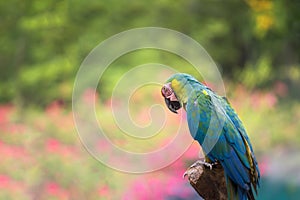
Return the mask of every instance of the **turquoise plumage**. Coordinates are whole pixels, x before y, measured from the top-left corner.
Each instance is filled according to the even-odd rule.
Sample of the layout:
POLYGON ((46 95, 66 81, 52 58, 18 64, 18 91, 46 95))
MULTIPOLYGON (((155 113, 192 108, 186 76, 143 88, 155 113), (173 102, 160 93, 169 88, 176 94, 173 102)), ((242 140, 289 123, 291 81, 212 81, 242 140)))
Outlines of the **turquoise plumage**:
POLYGON ((255 199, 254 190, 257 194, 257 188, 259 184, 260 175, 258 165, 254 155, 252 146, 241 121, 238 116, 225 97, 220 97, 207 87, 188 74, 175 74, 168 79, 162 90, 162 94, 165 98, 167 105, 172 112, 176 112, 180 107, 184 107, 187 113, 187 119, 190 132, 194 139, 199 142, 207 158, 212 162, 218 162, 222 165, 224 169, 227 186, 228 199, 255 199))

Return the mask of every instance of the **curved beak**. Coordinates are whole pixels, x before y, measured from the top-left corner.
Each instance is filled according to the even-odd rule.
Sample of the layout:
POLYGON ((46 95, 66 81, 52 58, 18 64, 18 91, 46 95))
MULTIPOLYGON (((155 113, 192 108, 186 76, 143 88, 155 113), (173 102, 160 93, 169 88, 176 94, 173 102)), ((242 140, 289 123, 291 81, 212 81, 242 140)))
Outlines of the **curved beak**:
POLYGON ((167 105, 168 109, 174 113, 178 114, 177 110, 181 108, 181 105, 176 96, 174 92, 171 87, 170 83, 168 83, 163 86, 161 90, 162 96, 164 97, 166 105, 167 105))

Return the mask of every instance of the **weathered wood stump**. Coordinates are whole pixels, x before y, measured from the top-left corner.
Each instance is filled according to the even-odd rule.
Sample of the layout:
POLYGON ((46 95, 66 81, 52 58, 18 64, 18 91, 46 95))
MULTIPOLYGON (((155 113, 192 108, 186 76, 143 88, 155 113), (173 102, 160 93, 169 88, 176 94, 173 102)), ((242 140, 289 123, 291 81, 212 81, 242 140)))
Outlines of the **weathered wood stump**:
POLYGON ((192 167, 191 167, 187 170, 186 175, 191 185, 203 199, 208 200, 225 200, 227 199, 227 195, 226 184, 224 176, 224 171, 221 165, 217 164, 218 165, 214 165, 212 169, 209 168, 203 165, 199 165, 192 167))

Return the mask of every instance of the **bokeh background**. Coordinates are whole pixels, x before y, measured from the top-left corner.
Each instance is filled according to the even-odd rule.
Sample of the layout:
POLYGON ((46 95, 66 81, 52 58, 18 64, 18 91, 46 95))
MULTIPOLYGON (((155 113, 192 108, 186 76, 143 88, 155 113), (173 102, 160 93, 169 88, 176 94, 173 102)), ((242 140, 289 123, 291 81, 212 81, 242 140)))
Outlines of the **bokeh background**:
MULTIPOLYGON (((91 157, 81 144, 74 125, 72 113, 72 91, 76 73, 81 63, 91 50, 102 41, 119 32, 138 27, 155 26, 173 29, 192 37, 204 47, 217 64, 222 74, 229 100, 238 113, 247 129, 256 153, 262 175, 262 180, 259 199, 299 199, 300 193, 300 90, 300 65, 299 61, 300 49, 300 1, 269 0, 221 1, 200 0, 176 1, 166 0, 125 2, 121 1, 73 0, 52 1, 26 0, 0 1, 0 61, 1 65, 0 84, 0 199, 198 199, 197 195, 181 176, 187 167, 198 158, 200 147, 195 143, 173 164, 159 171, 145 174, 129 174, 116 171, 107 167, 91 157)), ((119 131, 111 118, 110 101, 112 89, 121 76, 133 67, 150 62, 163 63, 179 71, 190 73, 201 79, 190 65, 180 58, 167 52, 148 49, 134 52, 123 56, 112 64, 101 79, 97 91, 97 102, 107 130, 119 131)), ((151 101, 163 103, 159 90, 149 87, 131 97, 134 104, 131 108, 138 123, 145 123, 149 121, 148 108, 151 101)), ((88 90, 82 96, 87 105, 93 102, 95 92, 88 90)), ((112 139, 115 144, 129 148, 131 143, 126 143, 121 135, 112 139)), ((178 123, 179 117, 167 113, 168 119, 174 124, 178 123)), ((164 144, 168 138, 163 136, 157 139, 158 144, 164 144)), ((140 144, 138 151, 149 148, 140 144)), ((171 135, 173 131, 171 127, 165 136, 171 135)), ((140 77, 153 76, 157 74, 145 74, 140 77)), ((105 146, 100 143, 98 147, 105 150, 105 146)), ((160 158, 150 162, 159 162, 160 158)))

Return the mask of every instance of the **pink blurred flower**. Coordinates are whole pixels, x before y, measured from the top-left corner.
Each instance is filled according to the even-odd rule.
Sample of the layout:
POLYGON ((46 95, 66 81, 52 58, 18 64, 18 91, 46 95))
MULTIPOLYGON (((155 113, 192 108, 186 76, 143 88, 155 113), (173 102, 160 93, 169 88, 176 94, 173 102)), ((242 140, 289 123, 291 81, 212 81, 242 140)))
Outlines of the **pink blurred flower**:
POLYGON ((271 92, 264 93, 259 91, 254 91, 251 95, 251 104, 254 109, 261 108, 273 109, 275 107, 277 103, 277 97, 271 92))
POLYGON ((110 190, 108 186, 103 186, 99 188, 98 191, 99 196, 104 197, 108 197, 110 194, 110 190))
POLYGON ((47 184, 46 182, 45 188, 45 192, 49 195, 57 197, 57 198, 62 200, 67 199, 69 199, 69 193, 57 183, 55 182, 48 182, 47 184))
POLYGON ((134 181, 130 187, 124 194, 122 198, 124 200, 133 200, 137 199, 137 200, 160 199, 164 199, 170 196, 176 196, 186 198, 191 194, 191 190, 187 191, 182 191, 187 180, 182 179, 182 174, 172 170, 171 171, 169 167, 159 172, 154 172, 150 174, 141 175, 139 178, 134 181))
POLYGON ((24 194, 24 198, 26 196, 26 192, 28 188, 26 186, 23 182, 18 181, 14 180, 9 176, 4 174, 0 174, 0 190, 5 190, 9 192, 11 194, 17 193, 21 193, 24 194))
POLYGON ((270 93, 266 93, 265 96, 266 101, 267 105, 269 108, 273 108, 277 103, 277 98, 273 93, 269 92, 270 93))
POLYGON ((46 189, 46 191, 48 194, 55 195, 59 194, 60 190, 60 186, 56 183, 54 182, 51 182, 47 183, 45 187, 46 189))
POLYGON ((53 152, 51 153, 55 152, 59 152, 59 150, 61 146, 60 142, 56 139, 50 138, 52 139, 48 139, 46 142, 46 150, 49 152, 53 152))
MULTIPOLYGON (((129 199, 136 199, 140 200, 153 199, 164 199, 169 196, 173 196, 185 198, 192 194, 192 189, 184 186, 187 184, 187 180, 182 178, 182 176, 186 169, 186 158, 183 156, 177 160, 169 166, 159 171, 148 174, 141 175, 134 181, 130 187, 124 194, 122 199, 126 200, 129 199)), ((197 157, 195 154, 194 161, 197 157)), ((198 152, 199 148, 195 151, 198 152)))
POLYGON ((10 115, 14 107, 12 105, 8 104, 4 105, 0 105, 0 126, 1 126, 6 123, 8 123, 9 119, 9 115, 10 115))
POLYGON ((163 184, 157 181, 151 182, 155 179, 150 179, 146 176, 144 176, 140 179, 136 180, 128 191, 124 194, 122 199, 125 200, 139 200, 158 199, 163 199, 163 197, 160 192, 163 187, 163 184))
POLYGON ((95 101, 96 102, 98 99, 98 94, 96 90, 89 88, 91 89, 88 89, 84 92, 83 97, 84 104, 85 103, 89 105, 93 105, 95 101))
POLYGON ((105 139, 99 139, 97 142, 97 148, 99 152, 100 150, 100 152, 109 150, 109 147, 112 145, 105 139))
POLYGON ((268 166, 269 160, 270 159, 265 158, 263 159, 258 163, 260 171, 261 176, 263 176, 267 173, 269 169, 269 164, 268 166))
POLYGON ((67 145, 62 143, 58 140, 54 138, 50 138, 46 140, 45 145, 45 149, 47 152, 59 155, 63 157, 71 157, 72 159, 76 159, 78 154, 78 148, 75 147, 77 146, 67 145))
POLYGON ((288 93, 288 89, 287 85, 283 82, 279 81, 277 81, 274 86, 274 90, 277 95, 281 97, 287 96, 285 95, 288 93))
POLYGON ((26 160, 30 159, 29 153, 27 151, 23 146, 10 145, 5 143, 0 140, 0 154, 2 157, 2 159, 6 158, 11 159, 19 159, 26 160))
POLYGON ((9 185, 11 181, 10 177, 6 175, 2 175, 4 174, 0 175, 0 188, 7 188, 9 185))
POLYGON ((254 109, 257 108, 259 108, 261 105, 261 94, 259 93, 254 93, 250 96, 251 100, 251 104, 254 109))
POLYGON ((55 101, 54 101, 50 104, 48 105, 46 109, 46 113, 51 116, 55 116, 59 115, 62 111, 63 106, 63 102, 58 100, 57 100, 55 101))

